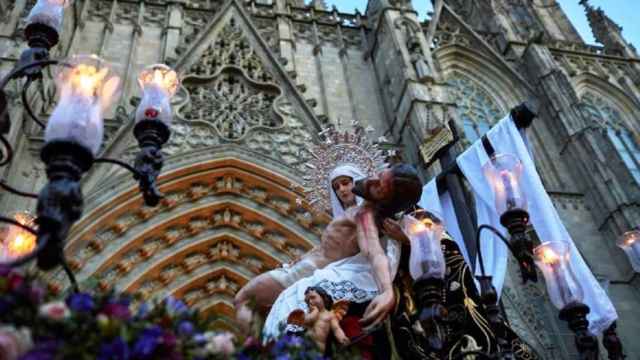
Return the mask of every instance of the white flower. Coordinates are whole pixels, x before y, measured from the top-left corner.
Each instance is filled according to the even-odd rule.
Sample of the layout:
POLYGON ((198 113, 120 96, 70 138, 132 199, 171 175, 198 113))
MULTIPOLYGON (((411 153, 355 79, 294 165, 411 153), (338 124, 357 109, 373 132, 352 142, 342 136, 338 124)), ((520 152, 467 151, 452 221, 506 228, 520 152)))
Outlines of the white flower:
POLYGON ((221 333, 207 332, 203 334, 207 342, 204 348, 204 350, 198 354, 202 356, 219 354, 226 355, 232 355, 235 351, 235 344, 234 346, 235 335, 231 333, 227 332, 221 333))
POLYGON ((23 328, 17 329, 12 326, 6 326, 4 327, 0 327, 0 360, 16 360, 20 356, 26 353, 33 347, 33 343, 30 330, 27 328, 23 328))
POLYGON ((53 320, 58 320, 56 321, 67 319, 70 315, 70 311, 64 302, 59 301, 57 302, 53 302, 42 305, 39 309, 39 314, 43 317, 53 320))

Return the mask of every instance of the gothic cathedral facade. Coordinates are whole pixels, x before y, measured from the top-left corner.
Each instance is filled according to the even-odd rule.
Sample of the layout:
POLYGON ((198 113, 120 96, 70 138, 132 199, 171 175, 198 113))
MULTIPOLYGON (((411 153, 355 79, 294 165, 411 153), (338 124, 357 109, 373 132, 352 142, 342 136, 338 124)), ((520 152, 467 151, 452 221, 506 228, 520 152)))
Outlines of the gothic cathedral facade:
MULTIPOLYGON (((157 208, 145 207, 129 172, 96 163, 84 182, 85 211, 68 240, 66 251, 71 266, 80 281, 94 278, 97 288, 136 291, 149 299, 172 295, 205 312, 219 314, 218 326, 229 327, 234 295, 250 278, 299 256, 317 243, 328 218, 312 214, 300 198, 308 146, 329 123, 342 127, 354 120, 373 129, 372 138, 384 137, 399 146, 404 159, 419 167, 425 181, 440 171, 437 162, 427 167, 419 150, 431 131, 452 119, 463 139, 458 150, 474 141, 523 100, 535 105, 538 115, 530 131, 538 169, 558 211, 591 269, 607 288, 620 316, 618 329, 629 356, 640 354, 640 343, 634 341, 640 331, 640 284, 623 252, 614 245, 618 235, 640 224, 640 56, 622 36, 620 27, 602 11, 582 0, 599 47, 585 44, 555 0, 445 0, 436 25, 420 21, 408 0, 369 0, 365 13, 342 13, 327 7, 323 1, 275 0, 76 0, 66 13, 64 36, 52 55, 59 58, 78 53, 97 54, 113 64, 126 84, 115 108, 105 117, 105 140, 100 156, 132 161, 137 145, 131 134, 133 112, 140 95, 135 75, 146 65, 164 62, 179 70, 183 83, 173 101, 174 112, 171 141, 164 147, 167 157, 159 185, 165 197, 157 208)), ((521 285, 513 266, 502 299, 511 326, 546 359, 568 359, 574 357, 573 337, 547 299, 544 284, 521 285)), ((17 154, 12 166, 0 173, 0 178, 24 190, 37 192, 46 181, 39 155, 44 133, 24 115, 17 87, 10 88, 12 127, 9 137, 17 154)), ((6 74, 24 49, 24 19, 35 0, 0 0, 0 74, 6 74)), ((55 104, 55 85, 47 76, 29 89, 25 100, 45 119, 55 104)), ((36 203, 0 191, 0 213, 33 210, 36 203)), ((49 274, 49 287, 60 290, 68 286, 63 272, 49 274)))

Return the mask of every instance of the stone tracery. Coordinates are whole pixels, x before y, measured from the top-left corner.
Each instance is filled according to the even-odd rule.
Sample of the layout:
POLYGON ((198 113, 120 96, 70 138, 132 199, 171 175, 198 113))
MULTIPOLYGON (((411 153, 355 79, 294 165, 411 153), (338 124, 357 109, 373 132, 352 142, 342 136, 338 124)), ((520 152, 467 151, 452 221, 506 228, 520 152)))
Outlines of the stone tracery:
POLYGON ((449 81, 453 88, 451 93, 453 101, 458 105, 458 110, 467 140, 473 142, 489 130, 490 126, 496 122, 503 113, 488 92, 472 80, 464 75, 455 73, 449 81))
POLYGON ((220 138, 231 141, 242 139, 249 132, 257 127, 276 128, 283 126, 283 121, 280 115, 275 112, 274 105, 276 97, 280 95, 280 90, 274 86, 260 86, 245 79, 236 72, 231 68, 204 85, 187 85, 187 89, 190 93, 191 99, 190 103, 182 110, 178 114, 188 121, 204 121, 212 124, 220 138))

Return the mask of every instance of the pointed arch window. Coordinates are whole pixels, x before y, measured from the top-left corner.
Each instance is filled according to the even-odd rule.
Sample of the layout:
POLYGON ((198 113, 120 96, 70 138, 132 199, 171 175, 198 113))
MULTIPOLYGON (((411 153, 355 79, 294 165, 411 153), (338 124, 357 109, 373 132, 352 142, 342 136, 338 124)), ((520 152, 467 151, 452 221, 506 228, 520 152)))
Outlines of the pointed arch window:
POLYGON ((494 100, 485 89, 480 86, 474 81, 463 75, 457 74, 448 81, 453 91, 451 92, 453 100, 458 105, 458 113, 461 120, 465 136, 469 142, 473 142, 485 134, 495 122, 499 120, 502 112, 494 100))
POLYGON ((636 182, 640 185, 640 146, 636 138, 632 132, 625 127, 622 117, 619 111, 607 103, 603 98, 590 93, 583 95, 582 102, 584 111, 590 119, 601 126, 606 129, 607 136, 633 177, 636 182))

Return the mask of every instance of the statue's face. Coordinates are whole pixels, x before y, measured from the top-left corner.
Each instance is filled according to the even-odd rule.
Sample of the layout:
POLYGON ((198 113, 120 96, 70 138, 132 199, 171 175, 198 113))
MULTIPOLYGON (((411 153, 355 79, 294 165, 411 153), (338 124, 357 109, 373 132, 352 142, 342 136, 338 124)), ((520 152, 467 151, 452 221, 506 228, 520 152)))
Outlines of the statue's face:
POLYGON ((387 169, 372 177, 357 181, 354 187, 353 192, 357 195, 371 201, 383 203, 391 201, 393 198, 393 174, 391 170, 387 169))
POLYGON ((321 310, 325 309, 325 307, 323 299, 316 291, 308 291, 305 295, 305 302, 310 308, 315 307, 321 310))
POLYGON ((333 190, 339 199, 341 203, 345 209, 355 205, 356 201, 356 197, 352 190, 354 186, 353 179, 347 176, 339 176, 332 181, 332 186, 333 190))

